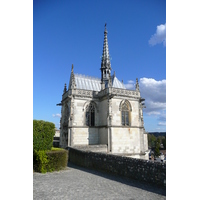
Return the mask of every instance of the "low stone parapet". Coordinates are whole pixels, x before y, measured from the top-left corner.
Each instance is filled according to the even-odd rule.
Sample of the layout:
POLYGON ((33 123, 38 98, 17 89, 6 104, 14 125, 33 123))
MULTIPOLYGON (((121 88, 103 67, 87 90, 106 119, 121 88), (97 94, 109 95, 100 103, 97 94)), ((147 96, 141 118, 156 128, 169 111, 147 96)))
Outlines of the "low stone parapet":
POLYGON ((73 148, 84 151, 91 152, 98 152, 107 153, 107 145, 106 145, 100 144, 102 145, 79 145, 73 146, 73 148))
POLYGON ((101 171, 118 175, 149 183, 157 185, 164 187, 166 187, 166 164, 164 163, 155 163, 151 161, 127 157, 125 156, 114 155, 105 153, 101 153, 88 151, 79 150, 74 148, 69 147, 69 161, 77 165, 84 167, 101 171))

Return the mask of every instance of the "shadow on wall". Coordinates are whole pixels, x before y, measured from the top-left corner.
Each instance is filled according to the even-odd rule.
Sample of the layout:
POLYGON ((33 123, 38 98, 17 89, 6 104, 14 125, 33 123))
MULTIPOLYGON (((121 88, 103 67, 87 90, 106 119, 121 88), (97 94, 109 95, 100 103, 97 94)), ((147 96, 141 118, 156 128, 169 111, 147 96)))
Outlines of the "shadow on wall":
POLYGON ((89 131, 88 144, 91 145, 95 145, 99 144, 99 141, 98 128, 93 127, 89 127, 89 131))

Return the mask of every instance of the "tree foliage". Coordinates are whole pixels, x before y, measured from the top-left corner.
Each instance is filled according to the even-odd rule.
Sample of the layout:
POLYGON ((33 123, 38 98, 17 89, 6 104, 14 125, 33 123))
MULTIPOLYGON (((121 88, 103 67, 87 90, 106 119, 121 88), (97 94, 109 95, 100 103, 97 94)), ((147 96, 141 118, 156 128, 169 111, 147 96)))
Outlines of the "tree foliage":
POLYGON ((149 134, 148 135, 148 143, 151 148, 155 147, 156 141, 156 137, 152 134, 153 135, 149 134))
POLYGON ((160 154, 160 140, 157 136, 155 147, 154 153, 155 157, 158 157, 160 154))
POLYGON ((166 136, 156 136, 153 134, 148 134, 148 146, 151 148, 155 148, 156 146, 156 142, 160 142, 158 143, 163 144, 164 149, 166 149, 166 136))
POLYGON ((163 137, 162 139, 162 143, 164 147, 165 150, 166 148, 166 137, 163 137))

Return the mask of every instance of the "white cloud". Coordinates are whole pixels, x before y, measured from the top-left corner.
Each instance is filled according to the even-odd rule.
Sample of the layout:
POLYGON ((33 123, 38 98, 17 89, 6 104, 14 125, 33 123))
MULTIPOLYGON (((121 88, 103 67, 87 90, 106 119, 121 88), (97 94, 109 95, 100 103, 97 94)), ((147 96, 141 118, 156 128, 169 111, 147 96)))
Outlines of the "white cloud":
POLYGON ((55 114, 52 114, 53 117, 61 117, 61 114, 57 114, 59 113, 55 114))
POLYGON ((166 122, 158 122, 158 126, 166 126, 166 122))
POLYGON ((158 126, 165 126, 166 124, 166 80, 162 80, 158 81, 152 78, 141 78, 139 84, 141 95, 144 99, 145 97, 145 103, 146 107, 143 111, 147 114, 156 116, 158 120, 158 126))
POLYGON ((141 78, 139 84, 140 89, 142 97, 143 95, 148 101, 148 102, 151 106, 152 107, 165 107, 166 101, 166 80, 156 81, 155 79, 151 78, 141 78), (156 104, 158 105, 155 105, 156 104))
POLYGON ((153 46, 157 44, 163 43, 164 47, 166 44, 166 23, 164 24, 160 24, 162 25, 157 26, 156 33, 153 35, 151 37, 149 41, 149 44, 153 46))
POLYGON ((134 90, 135 89, 135 85, 133 80, 129 80, 127 84, 124 84, 126 89, 130 90, 134 90))
MULTIPOLYGON (((152 78, 147 78, 143 77, 145 78, 140 78, 139 82, 139 86, 141 95, 141 97, 145 98, 145 104, 146 108, 144 109, 143 110, 144 113, 148 115, 152 115, 157 118, 158 122, 158 126, 165 126, 166 122, 166 80, 160 80, 158 81, 152 78)), ((134 81, 129 80, 127 84, 125 84, 126 88, 135 90, 135 88, 134 81)))
POLYGON ((158 111, 150 111, 146 114, 151 115, 160 115, 160 112, 158 111))

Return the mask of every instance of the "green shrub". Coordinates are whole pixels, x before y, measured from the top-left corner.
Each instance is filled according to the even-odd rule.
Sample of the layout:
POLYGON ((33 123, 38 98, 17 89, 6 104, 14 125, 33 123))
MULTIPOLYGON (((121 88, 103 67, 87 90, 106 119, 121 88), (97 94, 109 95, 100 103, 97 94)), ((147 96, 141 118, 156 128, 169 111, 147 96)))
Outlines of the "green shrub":
POLYGON ((52 150, 50 151, 45 151, 43 150, 39 151, 35 151, 34 154, 34 171, 40 172, 43 173, 49 172, 56 171, 66 168, 68 160, 68 151, 67 151, 64 149, 56 148, 52 148, 52 150))
POLYGON ((33 151, 47 150, 51 150, 51 149, 53 145, 53 138, 55 134, 55 124, 50 122, 48 122, 41 120, 33 120, 33 151))
POLYGON ((62 169, 66 168, 68 160, 68 151, 67 151, 63 149, 58 149, 60 150, 56 150, 48 151, 47 153, 47 157, 49 162, 48 163, 47 170, 50 171, 58 171, 62 169))
POLYGON ((34 166, 33 167, 34 171, 40 172, 42 173, 46 173, 47 171, 47 167, 49 160, 48 162, 48 158, 46 154, 46 151, 42 150, 38 151, 34 151, 33 160, 34 158, 33 162, 34 166))

